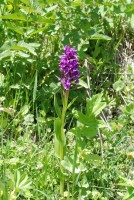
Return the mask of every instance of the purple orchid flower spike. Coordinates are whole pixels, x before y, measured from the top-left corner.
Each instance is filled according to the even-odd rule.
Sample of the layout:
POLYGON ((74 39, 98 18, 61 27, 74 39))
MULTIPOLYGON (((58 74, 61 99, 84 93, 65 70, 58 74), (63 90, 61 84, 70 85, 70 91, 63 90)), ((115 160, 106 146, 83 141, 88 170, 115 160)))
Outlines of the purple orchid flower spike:
POLYGON ((80 73, 78 69, 79 63, 77 59, 76 49, 75 51, 75 49, 70 47, 71 46, 65 46, 64 50, 64 54, 60 56, 60 60, 61 59, 59 64, 61 73, 62 73, 61 82, 65 90, 70 90, 72 83, 72 82, 76 82, 74 83, 78 84, 79 80, 80 73))

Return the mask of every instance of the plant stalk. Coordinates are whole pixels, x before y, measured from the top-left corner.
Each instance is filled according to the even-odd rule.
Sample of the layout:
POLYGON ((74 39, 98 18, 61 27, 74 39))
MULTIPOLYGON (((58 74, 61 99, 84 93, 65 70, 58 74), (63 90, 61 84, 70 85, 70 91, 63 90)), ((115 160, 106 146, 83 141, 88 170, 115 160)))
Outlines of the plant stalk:
MULTIPOLYGON (((69 91, 65 91, 65 93, 63 95, 62 102, 63 100, 63 105, 61 119, 61 136, 62 142, 60 144, 60 160, 61 162, 64 158, 65 154, 65 149, 66 145, 65 136, 64 128, 65 120, 65 113, 66 115, 68 101, 69 91)), ((61 176, 60 179, 60 194, 63 198, 64 194, 64 181, 63 168, 61 164, 60 165, 61 176)))

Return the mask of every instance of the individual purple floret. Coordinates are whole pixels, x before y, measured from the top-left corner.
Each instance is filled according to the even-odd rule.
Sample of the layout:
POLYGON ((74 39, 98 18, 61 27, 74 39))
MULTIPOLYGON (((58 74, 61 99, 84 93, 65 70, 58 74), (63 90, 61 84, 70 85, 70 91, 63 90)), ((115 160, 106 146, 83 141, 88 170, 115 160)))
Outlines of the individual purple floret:
POLYGON ((77 85, 79 81, 79 79, 80 73, 78 69, 79 63, 77 59, 76 49, 75 51, 75 49, 70 47, 71 46, 65 46, 64 50, 64 54, 60 56, 60 60, 61 59, 59 64, 61 73, 62 73, 61 83, 62 83, 65 90, 70 90, 71 85, 74 80, 77 85))

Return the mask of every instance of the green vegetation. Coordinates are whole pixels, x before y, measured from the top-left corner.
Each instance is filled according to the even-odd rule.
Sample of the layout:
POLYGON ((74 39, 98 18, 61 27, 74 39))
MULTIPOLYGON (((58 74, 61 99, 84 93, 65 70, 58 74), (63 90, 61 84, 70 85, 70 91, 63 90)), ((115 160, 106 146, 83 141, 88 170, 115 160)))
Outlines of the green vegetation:
POLYGON ((0 0, 0 200, 21 200, 25 199, 34 200, 57 200, 61 199, 96 200, 134 200, 134 173, 133 169, 134 153, 134 38, 134 5, 132 0, 57 0, 0 0), (80 64, 79 68, 80 72, 80 80, 78 85, 73 85, 69 92, 68 105, 65 118, 64 129, 66 140, 66 152, 63 160, 57 156, 55 148, 55 134, 58 138, 58 118, 62 108, 62 101, 61 94, 63 89, 59 80, 61 74, 59 70, 59 56, 63 53, 63 49, 66 44, 76 48, 80 64), (64 195, 60 196, 60 178, 64 176, 64 195))

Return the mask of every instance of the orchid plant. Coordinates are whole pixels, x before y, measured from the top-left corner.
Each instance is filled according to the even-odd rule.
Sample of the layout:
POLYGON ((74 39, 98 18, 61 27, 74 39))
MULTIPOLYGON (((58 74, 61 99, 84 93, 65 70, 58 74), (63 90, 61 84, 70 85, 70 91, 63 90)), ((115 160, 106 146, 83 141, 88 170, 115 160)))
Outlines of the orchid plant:
MULTIPOLYGON (((60 159, 60 163, 63 160, 66 153, 66 139, 64 125, 65 127, 65 117, 68 105, 69 90, 70 90, 73 83, 74 83, 78 84, 79 80, 80 73, 78 67, 79 66, 78 57, 75 48, 71 48, 70 46, 65 46, 64 50, 64 54, 60 56, 60 62, 59 64, 60 68, 61 76, 60 80, 63 87, 62 88, 62 103, 63 107, 62 108, 62 112, 59 111, 58 117, 59 118, 55 119, 55 150, 56 156, 57 154, 60 159)), ((61 173, 60 180, 60 195, 63 196, 64 194, 64 179, 63 168, 61 164, 60 165, 60 169, 61 173)), ((56 110, 60 110, 59 108, 56 110)))

